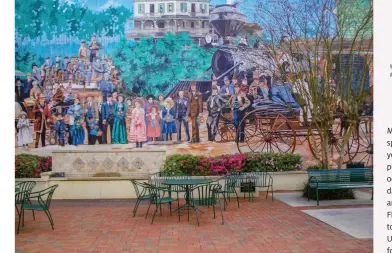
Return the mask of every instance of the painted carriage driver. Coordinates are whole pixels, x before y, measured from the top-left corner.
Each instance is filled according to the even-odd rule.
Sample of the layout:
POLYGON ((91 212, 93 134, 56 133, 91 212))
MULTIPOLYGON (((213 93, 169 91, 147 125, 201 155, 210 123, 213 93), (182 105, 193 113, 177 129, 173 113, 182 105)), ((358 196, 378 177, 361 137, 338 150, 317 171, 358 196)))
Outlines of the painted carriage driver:
POLYGON ((241 90, 239 85, 235 85, 235 94, 231 96, 230 100, 229 98, 229 103, 233 111, 233 116, 234 124, 236 128, 236 133, 240 128, 240 134, 236 136, 236 142, 244 142, 244 138, 245 136, 244 131, 245 127, 245 123, 240 124, 242 120, 245 115, 246 110, 250 105, 251 104, 245 93, 241 90))
POLYGON ((225 106, 226 102, 218 93, 218 86, 213 86, 212 89, 212 95, 207 99, 206 103, 208 112, 208 116, 206 124, 207 124, 208 134, 208 140, 211 141, 215 141, 215 139, 218 129, 218 122, 221 109, 225 106))
POLYGON ((40 139, 41 139, 41 146, 44 147, 45 145, 45 139, 46 129, 50 128, 49 124, 51 123, 51 119, 50 104, 45 104, 45 96, 41 94, 35 105, 32 110, 35 116, 34 125, 34 132, 36 133, 35 144, 35 148, 38 148, 40 139))
POLYGON ((196 143, 200 142, 199 132, 199 128, 197 124, 197 121, 198 117, 202 117, 203 109, 202 98, 202 94, 196 90, 196 81, 191 81, 190 85, 191 87, 191 91, 189 94, 190 114, 192 125, 192 143, 196 143))

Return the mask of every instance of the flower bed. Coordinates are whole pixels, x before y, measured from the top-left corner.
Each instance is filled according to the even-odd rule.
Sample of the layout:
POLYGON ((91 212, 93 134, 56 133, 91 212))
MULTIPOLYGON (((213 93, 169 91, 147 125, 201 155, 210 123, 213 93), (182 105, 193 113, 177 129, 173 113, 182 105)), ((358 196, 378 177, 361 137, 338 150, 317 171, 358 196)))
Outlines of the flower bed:
POLYGON ((40 173, 45 172, 52 171, 52 158, 50 157, 42 157, 34 155, 28 154, 21 154, 15 156, 15 178, 40 178, 40 173))
POLYGON ((196 156, 188 154, 184 155, 180 154, 173 155, 167 158, 164 165, 164 170, 167 174, 174 175, 212 176, 217 175, 225 175, 230 171, 244 172, 261 171, 277 172, 282 171, 293 171, 304 170, 300 156, 296 154, 264 153, 245 153, 247 154, 224 155, 213 157, 196 156))

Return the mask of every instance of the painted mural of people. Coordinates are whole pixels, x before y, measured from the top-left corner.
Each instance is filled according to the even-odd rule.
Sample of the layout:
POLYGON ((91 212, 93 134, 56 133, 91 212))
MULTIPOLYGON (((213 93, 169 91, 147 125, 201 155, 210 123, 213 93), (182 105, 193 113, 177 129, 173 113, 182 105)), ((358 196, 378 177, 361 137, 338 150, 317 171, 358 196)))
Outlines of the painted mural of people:
POLYGON ((89 131, 90 141, 90 145, 95 145, 98 140, 99 145, 100 144, 102 144, 102 139, 103 133, 100 128, 98 122, 96 122, 96 121, 92 119, 88 121, 89 131))
POLYGON ((45 138, 46 130, 48 127, 48 121, 49 123, 51 117, 51 113, 49 104, 45 104, 45 97, 41 94, 38 100, 36 100, 36 104, 33 108, 33 112, 35 116, 34 125, 34 131, 36 134, 35 144, 35 148, 38 148, 39 142, 41 139, 41 146, 45 148, 45 138))
POLYGON ((218 122, 221 109, 225 106, 226 102, 218 93, 218 89, 217 85, 212 87, 212 92, 211 96, 207 99, 206 103, 208 112, 208 117, 206 122, 207 126, 208 134, 208 140, 211 141, 215 141, 215 139, 218 129, 218 122))
POLYGON ((30 91, 33 87, 32 81, 33 83, 32 74, 30 73, 31 72, 27 73, 27 77, 24 81, 24 98, 28 98, 30 95, 30 91))
MULTIPOLYGON (((158 109, 158 113, 160 118, 160 129, 164 128, 163 127, 163 123, 164 123, 162 119, 162 111, 164 107, 164 99, 165 101, 164 97, 166 97, 162 94, 159 94, 158 97, 157 105, 158 109)), ((160 140, 163 141, 165 138, 164 134, 161 134, 160 140)))
POLYGON ((79 104, 80 100, 79 97, 75 97, 74 102, 74 104, 70 106, 67 112, 68 115, 70 115, 70 134, 72 141, 72 145, 78 146, 79 145, 84 144, 85 134, 85 132, 83 126, 84 117, 83 116, 83 109, 81 105, 79 104))
POLYGON ((192 126, 192 138, 191 143, 196 143, 200 142, 199 132, 199 128, 197 122, 198 118, 202 117, 203 110, 202 97, 201 93, 196 89, 196 81, 191 81, 190 85, 191 87, 191 91, 189 95, 190 112, 189 114, 191 118, 192 126))
POLYGON ((112 99, 112 95, 110 94, 108 95, 107 96, 107 101, 103 103, 102 108, 102 122, 103 142, 105 144, 110 144, 111 142, 111 134, 113 127, 113 123, 114 117, 113 112, 114 114, 114 107, 115 103, 112 99))
POLYGON ((143 108, 143 99, 139 98, 138 98, 133 101, 134 103, 134 107, 135 107, 132 111, 130 116, 131 120, 129 139, 130 142, 135 143, 137 148, 142 148, 142 144, 147 141, 146 130, 145 116, 145 112, 143 108))
POLYGON ((170 98, 166 98, 165 102, 165 106, 162 111, 163 126, 161 130, 162 134, 166 135, 165 136, 165 141, 172 140, 172 134, 177 132, 176 130, 176 126, 175 119, 176 113, 173 107, 174 107, 174 101, 170 98))
POLYGON ((118 101, 119 102, 115 103, 113 112, 114 118, 113 124, 112 139, 112 144, 127 144, 127 136, 125 119, 127 106, 124 100, 124 96, 120 93, 118 96, 118 101))
POLYGON ((148 115, 147 128, 147 137, 151 138, 152 141, 157 141, 160 136, 161 136, 160 117, 158 113, 158 107, 155 105, 154 105, 150 107, 150 110, 148 115))
POLYGON ((92 41, 90 45, 89 44, 90 56, 90 62, 93 62, 94 59, 98 57, 99 57, 99 50, 103 48, 102 47, 101 45, 97 40, 96 34, 92 36, 92 41))
POLYGON ((187 143, 188 142, 190 141, 189 128, 188 122, 189 112, 189 103, 188 98, 184 97, 184 91, 180 90, 182 91, 179 91, 179 96, 177 100, 176 98, 175 105, 176 118, 175 116, 177 127, 177 140, 181 142, 181 126, 184 125, 184 129, 186 138, 187 143))
POLYGON ((236 141, 243 142, 245 137, 244 131, 245 127, 245 123, 240 124, 242 120, 245 115, 246 109, 251 105, 250 101, 247 97, 244 92, 240 90, 240 86, 236 84, 235 89, 235 94, 230 97, 229 101, 228 101, 231 107, 233 112, 233 116, 234 124, 236 128, 237 133, 239 128, 240 134, 236 136, 236 141))
POLYGON ((32 134, 30 130, 30 123, 26 113, 22 111, 20 114, 20 117, 17 124, 18 132, 18 146, 24 147, 27 148, 28 146, 28 144, 33 143, 33 139, 32 134))
POLYGON ((78 51, 79 58, 82 58, 83 59, 87 57, 87 51, 86 42, 84 39, 82 42, 81 40, 81 45, 78 51))
POLYGON ((22 104, 24 100, 24 89, 22 81, 19 79, 17 79, 15 84, 15 88, 16 100, 17 102, 22 104))
POLYGON ((63 119, 63 115, 61 113, 57 113, 57 117, 56 122, 54 128, 56 132, 56 136, 57 142, 58 145, 63 146, 65 145, 65 133, 66 129, 65 127, 65 123, 63 119))
POLYGON ((105 77, 98 82, 99 88, 98 88, 102 93, 104 97, 104 98, 109 96, 107 95, 112 95, 113 89, 113 85, 109 78, 109 77, 108 73, 105 73, 104 76, 105 77))
POLYGON ((224 85, 220 87, 219 94, 220 96, 229 98, 230 96, 234 94, 234 85, 232 85, 227 75, 226 77, 225 75, 224 80, 224 85))
POLYGON ((33 86, 31 90, 30 91, 30 98, 33 100, 37 100, 39 99, 41 94, 41 90, 38 85, 38 83, 35 79, 32 83, 33 86))
POLYGON ((34 62, 32 65, 33 72, 32 70, 32 76, 33 80, 37 81, 37 83, 40 87, 41 85, 42 79, 41 68, 40 70, 34 62))

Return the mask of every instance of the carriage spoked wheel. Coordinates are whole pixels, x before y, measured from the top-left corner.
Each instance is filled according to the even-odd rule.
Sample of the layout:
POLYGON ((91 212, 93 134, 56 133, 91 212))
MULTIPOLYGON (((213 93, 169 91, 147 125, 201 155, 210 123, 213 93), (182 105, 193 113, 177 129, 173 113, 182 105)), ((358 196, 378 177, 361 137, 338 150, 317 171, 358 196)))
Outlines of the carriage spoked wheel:
POLYGON ((215 139, 218 142, 227 142, 234 141, 235 139, 236 128, 235 127, 232 121, 228 118, 221 114, 219 117, 218 126, 218 134, 215 139))
MULTIPOLYGON (((338 163, 341 155, 343 156, 342 160, 343 164, 353 161, 358 153, 359 147, 359 139, 357 134, 352 129, 348 141, 344 144, 343 139, 348 130, 344 122, 340 118, 336 118, 332 127, 329 131, 328 138, 326 145, 328 152, 329 160, 333 162, 338 163)), ((321 161, 323 154, 322 152, 323 148, 323 144, 322 137, 316 128, 312 124, 308 131, 308 142, 310 150, 312 154, 317 160, 321 161)))
POLYGON ((246 124, 243 133, 240 132, 241 128, 238 128, 236 140, 238 149, 240 153, 251 152, 265 152, 288 153, 294 152, 296 144, 296 133, 287 117, 276 111, 269 109, 257 109, 246 114, 240 124, 246 124))
POLYGON ((371 116, 364 116, 366 117, 361 117, 355 129, 355 134, 358 137, 354 140, 358 140, 358 144, 357 145, 359 146, 357 154, 355 158, 354 162, 358 162, 363 163, 368 167, 373 165, 373 142, 372 123, 373 121, 371 116))

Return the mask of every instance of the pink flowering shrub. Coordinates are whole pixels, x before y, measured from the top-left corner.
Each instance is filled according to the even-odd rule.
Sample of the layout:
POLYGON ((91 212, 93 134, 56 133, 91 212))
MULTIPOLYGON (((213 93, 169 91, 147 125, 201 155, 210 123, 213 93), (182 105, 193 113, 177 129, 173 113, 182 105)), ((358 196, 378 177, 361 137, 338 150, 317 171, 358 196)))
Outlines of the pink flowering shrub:
POLYGON ((225 175, 231 172, 271 171, 288 171, 301 170, 303 167, 301 157, 295 154, 262 153, 261 153, 248 153, 244 154, 223 155, 215 157, 194 156, 189 154, 185 155, 176 154, 169 157, 165 160, 164 171, 169 175, 187 175, 198 176, 221 175, 225 175))

